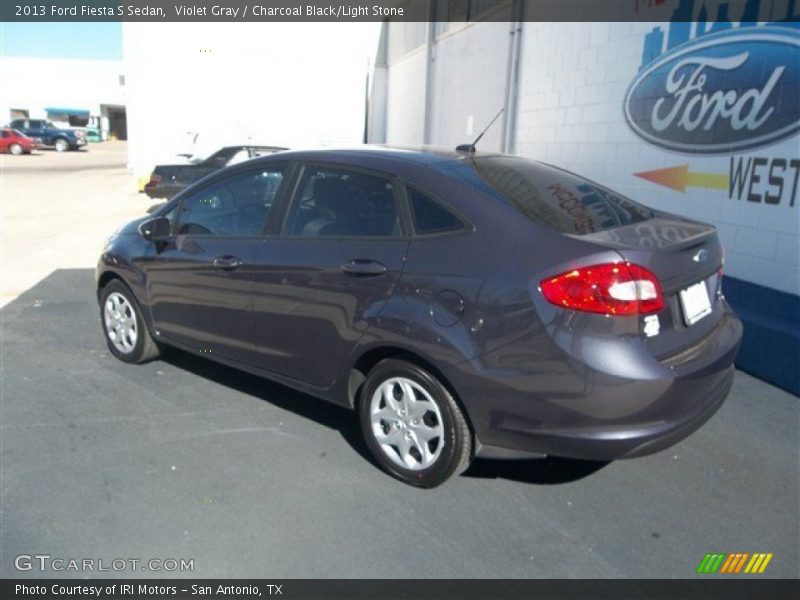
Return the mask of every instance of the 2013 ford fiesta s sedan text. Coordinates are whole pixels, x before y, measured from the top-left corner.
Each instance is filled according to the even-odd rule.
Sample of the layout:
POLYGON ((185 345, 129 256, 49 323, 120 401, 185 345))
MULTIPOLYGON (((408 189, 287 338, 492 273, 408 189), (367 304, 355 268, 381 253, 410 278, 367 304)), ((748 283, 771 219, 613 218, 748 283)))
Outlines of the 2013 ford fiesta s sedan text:
POLYGON ((410 484, 431 488, 465 469, 474 457, 505 458, 555 456, 600 460, 639 456, 665 448, 693 432, 718 409, 731 388, 742 326, 721 295, 723 251, 714 227, 648 208, 563 169, 516 157, 476 152, 362 147, 357 149, 285 152, 249 161, 207 176, 148 217, 130 223, 110 238, 97 267, 97 291, 108 349, 122 361, 137 363, 156 358, 162 345, 173 346, 263 376, 356 411, 369 448, 385 471, 410 484))

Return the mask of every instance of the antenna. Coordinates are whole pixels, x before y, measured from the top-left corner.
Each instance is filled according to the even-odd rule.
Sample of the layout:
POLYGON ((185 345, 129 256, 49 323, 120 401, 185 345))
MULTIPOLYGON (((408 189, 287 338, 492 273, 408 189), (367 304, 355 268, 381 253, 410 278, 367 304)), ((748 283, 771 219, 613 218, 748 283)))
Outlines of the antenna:
POLYGON ((504 111, 505 109, 503 106, 495 116, 489 123, 481 132, 477 137, 472 144, 463 144, 456 147, 456 151, 474 153, 476 150, 476 146, 479 141, 504 111))

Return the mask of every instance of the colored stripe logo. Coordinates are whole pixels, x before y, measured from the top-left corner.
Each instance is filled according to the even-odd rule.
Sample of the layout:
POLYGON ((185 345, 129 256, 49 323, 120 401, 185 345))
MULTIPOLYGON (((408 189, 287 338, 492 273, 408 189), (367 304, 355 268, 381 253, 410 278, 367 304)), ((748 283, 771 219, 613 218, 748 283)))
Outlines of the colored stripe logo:
POLYGON ((737 574, 741 573, 746 574, 759 574, 764 573, 773 556, 773 553, 707 553, 698 566, 696 572, 700 574, 737 574))

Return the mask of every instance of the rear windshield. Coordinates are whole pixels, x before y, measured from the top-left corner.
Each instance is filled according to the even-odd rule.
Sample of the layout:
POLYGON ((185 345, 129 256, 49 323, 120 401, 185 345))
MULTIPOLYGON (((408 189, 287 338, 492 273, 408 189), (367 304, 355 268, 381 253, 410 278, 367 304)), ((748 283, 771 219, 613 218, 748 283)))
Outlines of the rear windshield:
POLYGON ((594 183, 563 170, 544 164, 512 157, 488 157, 474 159, 473 164, 476 173, 499 198, 515 207, 524 215, 533 221, 562 233, 583 235, 649 220, 654 216, 650 209, 594 183))

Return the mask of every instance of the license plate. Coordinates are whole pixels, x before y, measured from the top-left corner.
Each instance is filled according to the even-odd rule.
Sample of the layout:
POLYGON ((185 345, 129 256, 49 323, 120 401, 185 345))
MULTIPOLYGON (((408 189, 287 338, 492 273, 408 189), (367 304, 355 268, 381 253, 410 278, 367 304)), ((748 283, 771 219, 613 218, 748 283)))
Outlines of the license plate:
POLYGON ((679 295, 684 317, 686 324, 690 326, 697 322, 712 312, 711 304, 705 281, 702 281, 681 291, 679 295))

